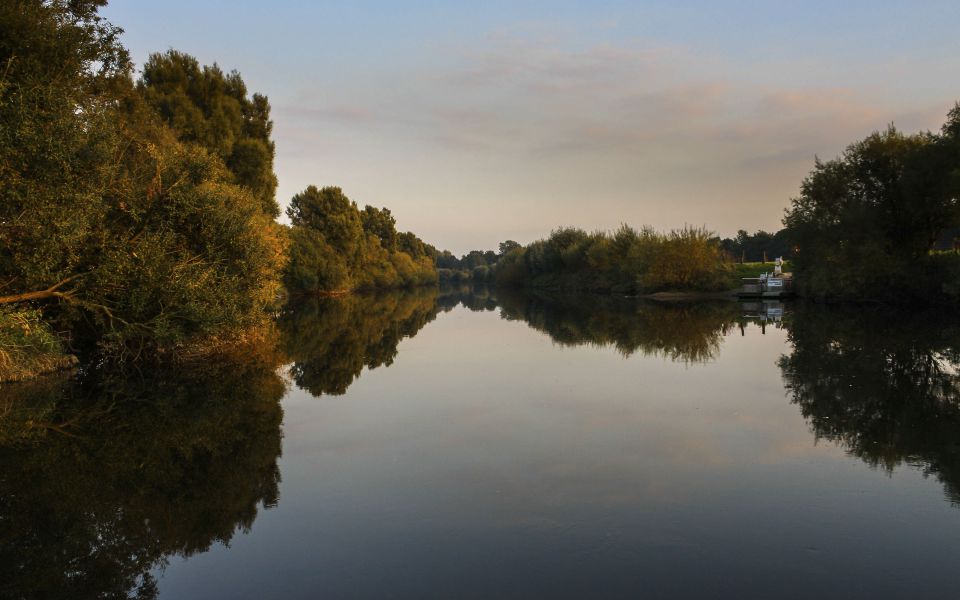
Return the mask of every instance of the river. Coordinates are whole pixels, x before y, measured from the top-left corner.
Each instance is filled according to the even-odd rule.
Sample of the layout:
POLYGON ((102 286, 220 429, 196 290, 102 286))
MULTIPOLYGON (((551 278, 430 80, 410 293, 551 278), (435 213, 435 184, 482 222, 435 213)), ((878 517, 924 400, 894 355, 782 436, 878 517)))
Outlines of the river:
POLYGON ((0 390, 0 597, 321 598, 956 598, 960 531, 960 321, 941 314, 876 308, 722 302, 661 304, 626 298, 423 291, 322 300, 282 314, 273 337, 255 351, 195 367, 53 378, 0 390))

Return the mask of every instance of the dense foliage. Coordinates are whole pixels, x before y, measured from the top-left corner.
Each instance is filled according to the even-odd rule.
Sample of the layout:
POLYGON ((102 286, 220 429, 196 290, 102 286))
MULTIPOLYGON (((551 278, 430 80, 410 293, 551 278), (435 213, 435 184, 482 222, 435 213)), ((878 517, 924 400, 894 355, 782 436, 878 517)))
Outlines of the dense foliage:
POLYGON ((0 9, 0 64, 5 65, 0 86, 0 272, 0 304, 40 303, 46 320, 73 332, 73 340, 93 342, 110 354, 137 356, 145 349, 175 346, 187 339, 262 321, 267 307, 276 299, 284 250, 282 231, 255 190, 240 183, 216 153, 189 141, 182 141, 159 119, 133 83, 127 51, 118 43, 119 31, 95 14, 102 1, 50 2, 32 1, 5 3, 0 9))
POLYGON ((450 252, 445 250, 436 254, 435 263, 438 270, 438 275, 441 283, 451 285, 458 285, 470 282, 492 284, 496 266, 501 258, 510 250, 521 246, 515 241, 505 241, 500 244, 500 252, 472 250, 458 258, 450 252))
POLYGON ((0 383, 25 380, 42 373, 54 371, 72 366, 76 357, 64 355, 62 342, 43 319, 40 311, 33 309, 15 309, 11 307, 0 306, 0 383))
POLYGON ((280 213, 275 197, 277 179, 273 171, 274 143, 271 139, 272 124, 268 99, 259 93, 248 98, 245 84, 236 70, 226 75, 217 65, 201 67, 195 58, 174 50, 151 55, 144 66, 138 89, 146 102, 177 135, 180 140, 199 144, 222 160, 232 175, 231 180, 247 189, 261 202, 263 211, 276 218, 280 213))
POLYGON ((287 210, 292 225, 290 259, 283 279, 289 291, 295 294, 309 294, 415 286, 436 283, 437 275, 427 245, 411 232, 398 233, 390 210, 366 206, 362 211, 337 187, 310 187, 293 197, 287 210))
POLYGON ((729 287, 729 263, 715 239, 703 229, 687 228, 664 234, 645 228, 639 231, 625 225, 613 234, 601 232, 590 234, 575 228, 565 228, 554 231, 549 238, 512 250, 499 261, 496 273, 496 285, 508 287, 522 286, 558 290, 612 291, 627 293, 649 293, 667 290, 713 291, 729 287))
POLYGON ((793 246, 788 229, 782 229, 774 233, 759 230, 753 234, 741 229, 734 238, 724 238, 719 242, 724 251, 728 253, 731 259, 739 263, 758 262, 764 263, 775 261, 778 257, 789 258, 793 256, 793 246))
POLYGON ((150 56, 136 84, 127 51, 119 42, 120 30, 98 16, 103 0, 76 1, 26 0, 0 6, 0 306, 11 307, 0 312, 0 379, 19 379, 64 363, 64 344, 54 332, 69 338, 69 351, 96 349, 100 355, 122 360, 195 347, 206 338, 213 345, 266 321, 280 296, 282 277, 292 292, 320 292, 435 284, 434 249, 411 232, 397 232, 391 211, 367 206, 362 212, 336 188, 309 188, 293 198, 288 212, 293 228, 278 225, 270 103, 260 94, 249 95, 240 74, 202 65, 192 57, 174 50, 150 56))
POLYGON ((944 230, 960 224, 960 107, 953 109, 940 134, 923 133, 907 135, 891 127, 851 145, 837 159, 816 162, 812 173, 805 179, 784 220, 797 247, 794 263, 799 289, 810 296, 849 299, 875 299, 899 301, 960 299, 960 256, 930 253, 944 230))

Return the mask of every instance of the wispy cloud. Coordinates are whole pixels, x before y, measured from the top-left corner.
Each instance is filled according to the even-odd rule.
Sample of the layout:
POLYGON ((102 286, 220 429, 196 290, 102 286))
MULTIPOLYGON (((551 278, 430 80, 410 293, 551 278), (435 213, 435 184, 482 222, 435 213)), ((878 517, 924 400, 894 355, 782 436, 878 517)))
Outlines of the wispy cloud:
POLYGON ((772 85, 761 75, 684 48, 634 40, 573 48, 564 37, 541 31, 532 36, 501 32, 435 58, 373 77, 357 75, 356 82, 301 95, 323 100, 280 107, 279 113, 328 134, 338 133, 365 157, 375 152, 395 156, 398 164, 415 160, 421 176, 404 170, 407 180, 424 181, 442 172, 465 183, 455 193, 485 202, 503 197, 504 185, 523 191, 523 198, 510 197, 526 206, 524 218, 539 214, 544 234, 561 219, 586 219, 586 228, 624 221, 652 221, 656 227, 688 222, 707 223, 724 233, 751 226, 759 212, 767 222, 776 221, 816 155, 830 157, 850 142, 894 120, 914 128, 935 127, 947 107, 931 103, 925 106, 906 105, 873 89, 827 85, 772 85), (605 201, 602 220, 594 207, 576 208, 586 190, 605 201))

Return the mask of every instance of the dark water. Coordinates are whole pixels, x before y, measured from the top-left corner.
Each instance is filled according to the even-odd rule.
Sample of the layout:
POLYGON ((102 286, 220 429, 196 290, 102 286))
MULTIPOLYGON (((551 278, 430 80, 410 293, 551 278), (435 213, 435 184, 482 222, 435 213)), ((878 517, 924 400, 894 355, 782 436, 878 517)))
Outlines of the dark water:
POLYGON ((723 303, 657 305, 628 299, 437 293, 433 291, 326 301, 283 316, 274 336, 230 359, 157 373, 89 376, 79 383, 57 379, 0 389, 0 598, 152 597, 171 598, 638 598, 956 598, 960 593, 960 321, 938 313, 723 303))

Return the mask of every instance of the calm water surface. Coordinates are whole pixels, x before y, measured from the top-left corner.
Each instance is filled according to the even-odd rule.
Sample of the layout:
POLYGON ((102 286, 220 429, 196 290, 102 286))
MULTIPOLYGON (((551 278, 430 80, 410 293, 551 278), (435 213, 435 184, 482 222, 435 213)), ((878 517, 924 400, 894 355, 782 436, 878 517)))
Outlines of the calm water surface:
POLYGON ((956 598, 960 554, 960 326, 937 315, 795 306, 749 306, 733 303, 661 305, 606 298, 418 294, 330 300, 283 316, 276 339, 257 352, 198 369, 74 383, 54 380, 5 391, 0 473, 0 594, 11 597, 312 598, 720 597, 743 598, 956 598))

